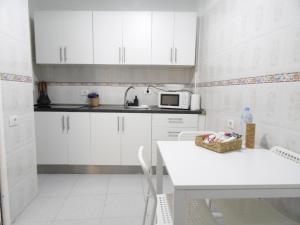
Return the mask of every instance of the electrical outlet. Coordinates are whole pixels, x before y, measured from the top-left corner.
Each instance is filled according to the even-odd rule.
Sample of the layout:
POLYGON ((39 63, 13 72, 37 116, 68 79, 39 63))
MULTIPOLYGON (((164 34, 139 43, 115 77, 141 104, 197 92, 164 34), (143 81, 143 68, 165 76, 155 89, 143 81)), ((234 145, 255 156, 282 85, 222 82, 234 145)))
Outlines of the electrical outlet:
POLYGON ((234 130, 234 120, 230 119, 228 119, 227 122, 227 127, 232 130, 234 130))
POLYGON ((81 90, 80 92, 81 96, 87 96, 89 92, 88 90, 81 90))
POLYGON ((9 127, 13 127, 18 125, 18 116, 14 115, 12 116, 10 116, 9 119, 9 127))
POLYGON ((152 93, 151 89, 149 88, 145 88, 144 93, 146 95, 151 95, 152 93))

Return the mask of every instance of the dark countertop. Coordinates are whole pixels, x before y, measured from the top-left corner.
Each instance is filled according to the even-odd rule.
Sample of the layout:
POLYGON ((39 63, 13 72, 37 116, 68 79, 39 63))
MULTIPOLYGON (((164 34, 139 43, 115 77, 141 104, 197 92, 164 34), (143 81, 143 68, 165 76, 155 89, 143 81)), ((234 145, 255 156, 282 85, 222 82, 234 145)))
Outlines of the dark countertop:
POLYGON ((188 110, 170 109, 163 109, 159 108, 156 106, 151 106, 147 109, 143 109, 127 108, 125 109, 123 105, 101 105, 97 107, 91 107, 87 105, 65 104, 51 104, 53 105, 40 107, 36 105, 34 107, 34 111, 37 112, 106 112, 127 113, 158 113, 179 114, 198 114, 205 115, 205 111, 204 110, 192 111, 188 110))

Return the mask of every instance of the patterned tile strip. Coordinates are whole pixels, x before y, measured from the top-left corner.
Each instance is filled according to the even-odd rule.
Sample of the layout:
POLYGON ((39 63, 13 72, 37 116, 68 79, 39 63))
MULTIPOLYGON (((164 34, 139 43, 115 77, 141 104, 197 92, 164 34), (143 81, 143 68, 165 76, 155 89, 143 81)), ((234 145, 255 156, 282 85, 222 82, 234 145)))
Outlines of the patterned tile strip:
MULTIPOLYGON (((137 87, 144 87, 149 85, 149 83, 124 83, 106 82, 47 82, 49 86, 104 86, 123 87, 133 86, 137 87)), ((160 83, 151 83, 151 84, 159 87, 163 87, 164 84, 160 83)), ((190 84, 182 84, 186 87, 190 87, 192 85, 190 84)))
POLYGON ((257 84, 272 83, 293 82, 299 82, 300 80, 300 72, 296 72, 294 73, 285 73, 287 74, 281 73, 283 74, 266 75, 253 77, 241 78, 226 80, 217 81, 205 82, 201 82, 196 85, 199 87, 208 87, 225 86, 244 85, 257 84))
POLYGON ((21 75, 11 74, 4 73, 0 73, 0 79, 6 81, 13 81, 18 82, 31 83, 33 81, 32 77, 28 76, 21 75))

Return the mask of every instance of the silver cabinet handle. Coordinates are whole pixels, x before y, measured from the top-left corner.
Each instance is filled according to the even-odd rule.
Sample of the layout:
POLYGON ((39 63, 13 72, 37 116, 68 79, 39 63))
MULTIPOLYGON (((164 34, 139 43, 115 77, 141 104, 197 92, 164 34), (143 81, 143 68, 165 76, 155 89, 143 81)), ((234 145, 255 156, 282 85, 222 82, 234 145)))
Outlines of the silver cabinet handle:
POLYGON ((68 114, 67 119, 67 131, 71 130, 70 129, 70 116, 68 114))
POLYGON ((173 48, 171 48, 170 51, 170 62, 173 63, 173 48))
POLYGON ((65 116, 63 115, 61 120, 62 122, 62 131, 66 130, 65 129, 65 116))
POLYGON ((119 47, 119 64, 123 63, 122 62, 122 58, 121 55, 122 55, 121 51, 121 47, 119 47))
POLYGON ((177 63, 177 48, 175 48, 175 63, 177 63))
POLYGON ((63 59, 62 52, 62 47, 59 48, 60 59, 60 63, 61 63, 63 59))
POLYGON ((183 123, 183 118, 168 118, 168 122, 171 123, 183 123))
POLYGON ((126 61, 126 51, 124 46, 123 48, 123 61, 124 65, 126 61))
POLYGON ((178 137, 178 136, 180 133, 180 131, 168 131, 168 137, 178 137))
POLYGON ((119 134, 120 128, 120 117, 118 115, 117 120, 117 128, 119 134))
POLYGON ((67 60, 67 49, 68 48, 64 47, 64 62, 68 61, 67 60))
POLYGON ((123 118, 122 116, 122 130, 124 133, 125 127, 124 116, 123 118))

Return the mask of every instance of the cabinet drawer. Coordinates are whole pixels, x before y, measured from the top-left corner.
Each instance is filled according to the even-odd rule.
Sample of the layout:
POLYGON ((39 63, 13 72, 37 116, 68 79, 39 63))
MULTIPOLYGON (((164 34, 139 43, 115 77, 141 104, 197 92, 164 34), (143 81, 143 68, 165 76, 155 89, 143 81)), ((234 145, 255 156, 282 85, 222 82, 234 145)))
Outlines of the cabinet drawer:
POLYGON ((196 131, 197 129, 197 127, 182 128, 182 127, 175 128, 159 127, 153 127, 152 130, 152 140, 170 141, 174 140, 178 140, 178 136, 180 132, 185 131, 196 131))
POLYGON ((190 114, 154 114, 152 118, 152 124, 153 126, 166 127, 197 127, 198 125, 198 115, 190 114))

